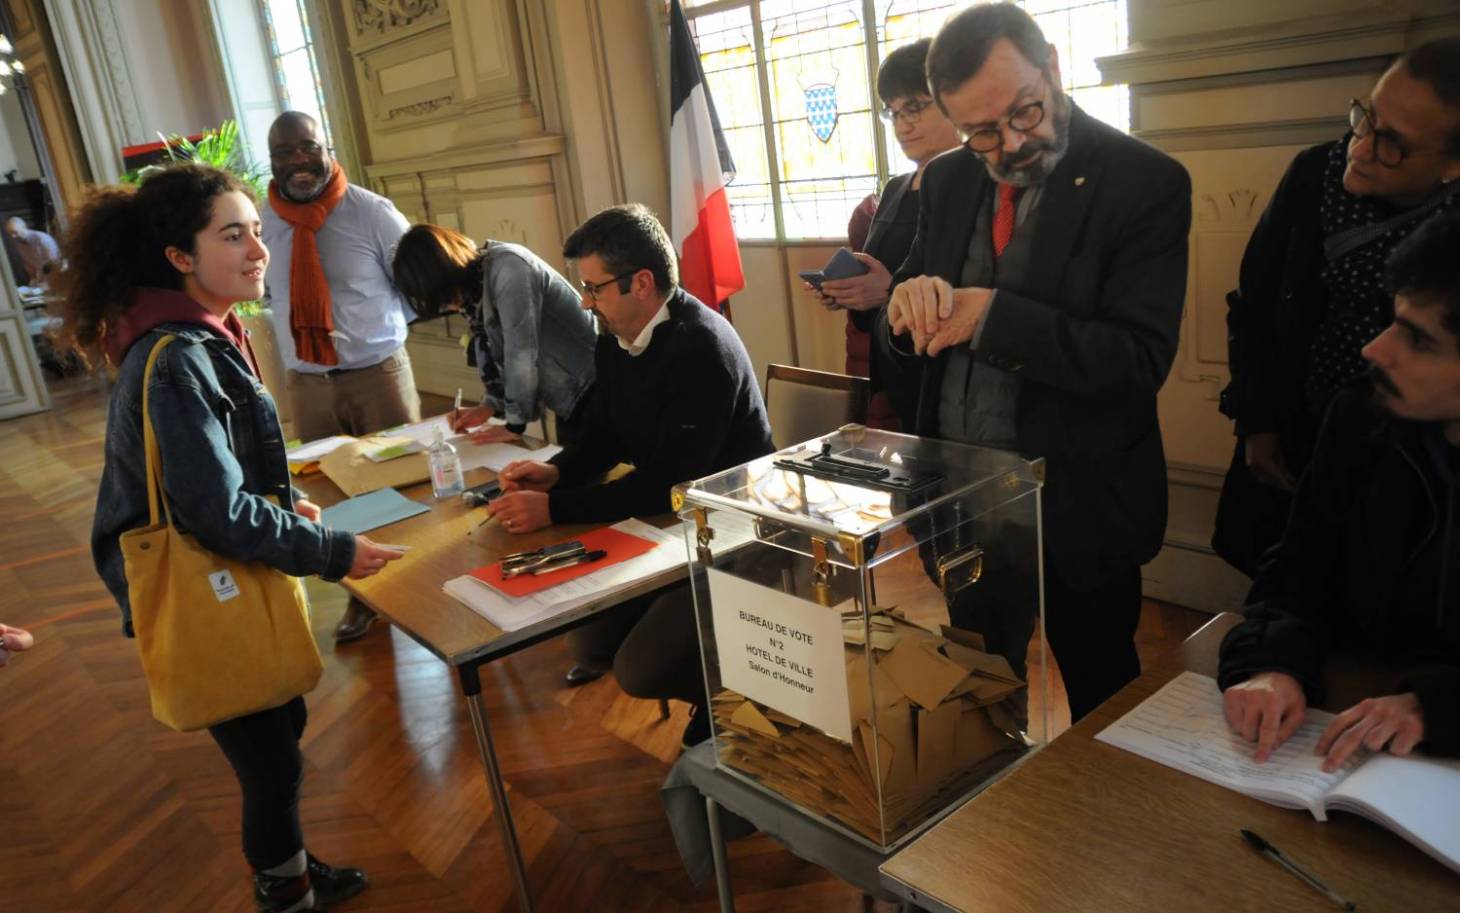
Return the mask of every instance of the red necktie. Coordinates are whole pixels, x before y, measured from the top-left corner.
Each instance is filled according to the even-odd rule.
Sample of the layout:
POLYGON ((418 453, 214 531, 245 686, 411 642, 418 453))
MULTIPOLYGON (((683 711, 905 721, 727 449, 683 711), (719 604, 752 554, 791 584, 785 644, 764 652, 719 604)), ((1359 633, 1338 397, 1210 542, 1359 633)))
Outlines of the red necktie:
POLYGON ((1011 240, 1015 225, 1019 187, 1008 183, 998 183, 998 204, 992 228, 993 249, 996 257, 1001 257, 1011 240))

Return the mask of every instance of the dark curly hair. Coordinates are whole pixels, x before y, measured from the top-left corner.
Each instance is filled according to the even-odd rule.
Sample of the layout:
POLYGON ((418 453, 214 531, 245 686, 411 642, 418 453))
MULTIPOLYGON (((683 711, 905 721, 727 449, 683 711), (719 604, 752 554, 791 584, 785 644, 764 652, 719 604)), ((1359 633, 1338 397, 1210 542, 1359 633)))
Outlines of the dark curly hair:
POLYGON ((51 280, 61 302, 60 343, 89 358, 98 356, 109 325, 131 305, 131 291, 137 287, 182 288, 182 276, 169 262, 164 253, 169 246, 194 254, 196 237, 211 221, 215 198, 229 192, 240 192, 254 199, 251 188, 233 174, 208 166, 187 163, 165 166, 146 177, 139 186, 112 186, 93 189, 86 203, 74 215, 61 244, 64 267, 51 280))
POLYGON ((1437 304, 1443 306, 1442 325, 1460 340, 1460 261, 1454 254, 1460 247, 1460 214, 1433 215, 1390 253, 1386 266, 1386 285, 1392 294, 1402 294, 1421 306, 1437 304))

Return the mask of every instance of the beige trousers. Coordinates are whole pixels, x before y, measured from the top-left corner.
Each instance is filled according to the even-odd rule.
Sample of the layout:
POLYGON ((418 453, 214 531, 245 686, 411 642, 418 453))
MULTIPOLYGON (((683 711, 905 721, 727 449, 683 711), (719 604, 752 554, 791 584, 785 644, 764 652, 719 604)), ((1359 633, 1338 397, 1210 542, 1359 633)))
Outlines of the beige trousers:
POLYGON ((286 390, 292 412, 295 436, 302 441, 316 440, 334 435, 362 436, 402 424, 420 420, 420 399, 416 390, 409 357, 405 349, 401 348, 378 364, 366 368, 322 374, 310 374, 287 371, 286 390))

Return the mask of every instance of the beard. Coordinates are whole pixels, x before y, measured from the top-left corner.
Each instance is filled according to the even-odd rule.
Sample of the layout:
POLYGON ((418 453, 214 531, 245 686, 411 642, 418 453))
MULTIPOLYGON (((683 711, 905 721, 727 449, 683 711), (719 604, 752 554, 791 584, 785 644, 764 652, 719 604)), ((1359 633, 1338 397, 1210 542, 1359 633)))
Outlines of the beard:
POLYGON ((285 198, 298 203, 307 203, 318 197, 327 185, 332 172, 330 167, 320 168, 309 166, 301 166, 290 171, 277 183, 280 192, 285 198), (304 190, 296 190, 295 178, 301 176, 306 176, 312 180, 304 190))
POLYGON ((1052 99, 1054 110, 1051 115, 1054 135, 1052 139, 1028 138, 1015 155, 1002 157, 996 165, 986 158, 982 159, 987 171, 995 181, 1021 187, 1029 187, 1043 183, 1057 166, 1068 148, 1072 105, 1064 93, 1056 92, 1052 99))
POLYGON ((1371 364, 1367 370, 1367 377, 1377 390, 1391 398, 1398 400, 1403 398, 1399 389, 1382 369, 1376 365, 1371 364))

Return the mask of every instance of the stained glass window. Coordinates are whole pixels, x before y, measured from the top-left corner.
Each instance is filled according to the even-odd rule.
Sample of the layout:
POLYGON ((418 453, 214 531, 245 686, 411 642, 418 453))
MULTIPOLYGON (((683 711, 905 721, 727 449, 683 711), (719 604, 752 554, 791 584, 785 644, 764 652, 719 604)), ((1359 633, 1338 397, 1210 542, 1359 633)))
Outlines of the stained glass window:
MULTIPOLYGON (((867 54, 869 43, 877 49, 876 60, 900 45, 935 33, 946 18, 967 3, 948 0, 711 0, 689 0, 683 4, 698 45, 707 81, 738 170, 728 190, 737 235, 743 240, 843 238, 851 211, 889 177, 910 168, 891 133, 876 120, 875 63, 867 54), (880 163, 875 149, 879 140, 885 145, 880 163)), ((1128 130, 1128 94, 1124 86, 1101 86, 1095 58, 1120 52, 1126 45, 1126 0, 1025 0, 1020 4, 1032 14, 1057 50, 1065 88, 1087 112, 1123 130, 1128 130)))
POLYGON ((303 112, 315 118, 324 132, 327 142, 332 135, 325 107, 323 90, 319 75, 312 32, 304 0, 259 0, 263 11, 277 92, 283 109, 303 112))

